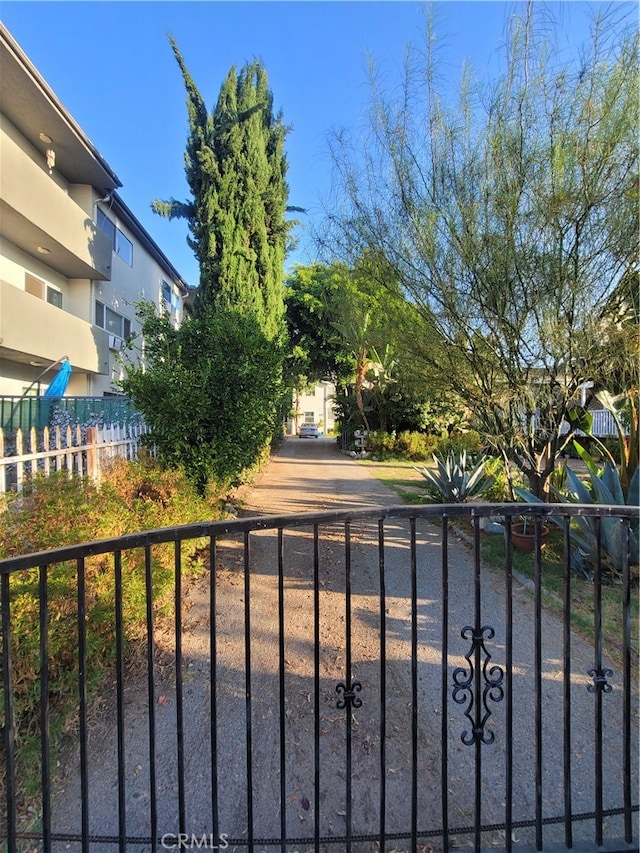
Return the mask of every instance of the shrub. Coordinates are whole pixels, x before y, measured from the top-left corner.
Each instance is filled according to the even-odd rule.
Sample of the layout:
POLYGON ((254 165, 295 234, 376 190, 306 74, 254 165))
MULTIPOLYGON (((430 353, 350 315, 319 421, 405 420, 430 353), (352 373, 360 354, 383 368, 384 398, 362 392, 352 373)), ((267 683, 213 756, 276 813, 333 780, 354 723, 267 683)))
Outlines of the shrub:
POLYGON ((436 452, 440 457, 444 458, 451 454, 458 456, 464 452, 472 456, 479 454, 482 450, 483 444, 480 434, 474 430, 463 431, 465 432, 455 431, 441 438, 437 444, 436 452))
POLYGON ((504 463, 499 457, 489 457, 484 464, 484 473, 493 478, 492 484, 484 490, 483 497, 488 501, 499 503, 512 501, 511 491, 504 463))
POLYGON ((436 437, 425 433, 404 431, 399 434, 396 443, 399 453, 402 457, 412 461, 425 461, 431 458, 435 450, 437 441, 436 437))
MULTIPOLYGON (((0 514, 0 556, 5 557, 122 535, 127 533, 217 518, 216 495, 209 500, 199 498, 194 487, 180 471, 165 470, 151 460, 132 462, 117 459, 106 472, 101 487, 80 478, 67 479, 66 473, 35 477, 22 494, 9 495, 5 511, 0 514)), ((10 579, 15 729, 19 779, 28 780, 37 770, 39 711, 39 608, 38 569, 14 573, 10 579)), ((77 585, 75 561, 53 565, 48 571, 49 657, 50 710, 53 742, 62 729, 77 700, 77 585)), ((88 688, 92 689, 104 679, 113 663, 115 643, 114 628, 115 596, 113 559, 108 554, 85 558, 87 665, 88 688)), ((145 577, 144 554, 139 550, 122 552, 123 618, 127 655, 133 655, 145 637, 145 577)), ((172 602, 174 547, 171 543, 152 549, 152 575, 156 613, 165 612, 172 602)), ((186 574, 200 570, 198 551, 205 541, 193 541, 191 554, 184 553, 183 566, 186 574)), ((0 702, 0 725, 3 721, 4 705, 0 702)))
POLYGON ((378 458, 382 460, 393 458, 396 456, 396 438, 394 434, 380 431, 372 431, 367 435, 366 446, 367 450, 378 458))
POLYGON ((424 461, 431 458, 436 446, 437 439, 432 435, 419 432, 406 430, 398 434, 383 432, 371 432, 367 438, 367 449, 380 460, 395 459, 404 459, 412 461, 424 461))
POLYGON ((279 343, 266 339, 254 317, 227 310, 207 311, 173 329, 166 316, 157 316, 153 304, 139 307, 145 346, 145 368, 133 362, 125 363, 126 377, 120 385, 143 414, 160 458, 170 465, 183 468, 201 495, 205 495, 207 480, 212 479, 232 485, 246 468, 255 464, 279 427, 285 388, 282 379, 283 354, 279 343))

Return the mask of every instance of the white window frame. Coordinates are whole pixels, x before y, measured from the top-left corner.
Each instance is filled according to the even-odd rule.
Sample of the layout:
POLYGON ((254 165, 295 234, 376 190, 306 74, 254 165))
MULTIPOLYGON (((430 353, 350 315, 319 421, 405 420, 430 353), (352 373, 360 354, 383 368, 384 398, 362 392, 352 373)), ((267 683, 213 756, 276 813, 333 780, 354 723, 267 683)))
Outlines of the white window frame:
POLYGON ((132 331, 132 321, 128 318, 111 308, 100 300, 95 299, 95 325, 111 334, 116 336, 124 341, 128 341, 131 337, 132 331))

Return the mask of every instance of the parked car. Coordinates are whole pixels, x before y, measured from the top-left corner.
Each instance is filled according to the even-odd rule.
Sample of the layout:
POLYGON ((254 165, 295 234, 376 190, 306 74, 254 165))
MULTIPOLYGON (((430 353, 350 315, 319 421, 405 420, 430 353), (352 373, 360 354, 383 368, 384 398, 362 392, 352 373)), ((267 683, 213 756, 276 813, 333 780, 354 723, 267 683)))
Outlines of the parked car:
POLYGON ((301 438, 318 438, 320 434, 319 430, 317 425, 313 423, 306 423, 299 426, 298 437, 301 438))

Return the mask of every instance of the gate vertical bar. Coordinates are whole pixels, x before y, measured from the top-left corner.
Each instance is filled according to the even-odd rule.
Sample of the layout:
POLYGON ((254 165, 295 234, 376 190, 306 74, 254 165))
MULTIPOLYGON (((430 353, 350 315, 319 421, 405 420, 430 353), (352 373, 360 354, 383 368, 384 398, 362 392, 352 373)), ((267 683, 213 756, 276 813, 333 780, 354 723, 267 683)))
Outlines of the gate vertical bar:
POLYGON ((535 680, 535 742, 534 746, 535 762, 535 827, 536 849, 541 851, 543 845, 542 830, 543 826, 542 819, 542 577, 541 554, 541 534, 540 519, 537 515, 534 520, 534 594, 535 622, 534 634, 535 680))
POLYGON ((154 635, 153 602, 153 586, 152 569, 151 546, 146 545, 144 550, 145 556, 146 617, 147 643, 147 671, 149 758, 150 804, 150 824, 151 846, 152 853, 157 850, 157 830, 158 824, 157 805, 156 770, 156 737, 155 714, 155 690, 154 667, 155 652, 154 635))
POLYGON ((565 516, 564 523, 563 550, 563 611, 564 615, 563 626, 563 644, 564 648, 563 661, 563 738, 564 790, 564 814, 565 846, 570 849, 573 845, 572 802, 571 767, 572 743, 571 718, 571 563, 570 540, 570 519, 565 516))
POLYGON ((249 534, 247 530, 244 534, 244 602, 245 632, 245 711, 246 733, 247 795, 248 847, 249 851, 253 851, 254 847, 252 764, 252 707, 251 684, 251 660, 250 633, 251 629, 250 608, 250 549, 249 534))
POLYGON ((78 631, 78 679, 79 713, 80 761, 81 813, 81 825, 82 847, 83 853, 89 853, 89 824, 87 730, 86 629, 85 561, 80 557, 77 561, 77 609, 78 631))
POLYGON ((513 844, 513 549, 511 533, 511 518, 507 517, 505 525, 506 573, 506 658, 505 662, 507 675, 506 691, 505 764, 506 779, 505 804, 505 846, 508 853, 512 850, 513 844))
POLYGON ((418 727, 418 689, 417 650, 418 646, 417 633, 417 565, 416 542, 416 519, 414 515, 410 519, 410 563, 411 585, 411 680, 412 702, 412 748, 411 783, 412 787, 411 798, 411 851, 417 851, 417 800, 418 774, 417 769, 418 727))
POLYGON ((117 550, 114 554, 114 596, 115 618, 116 690, 117 753, 118 773, 118 815, 119 849, 120 853, 126 853, 126 809, 125 772, 125 733, 124 710, 124 673, 123 666, 124 632, 122 606, 123 602, 122 587, 122 552, 117 550))
POLYGON ((285 677, 284 618, 284 560, 283 529, 278 527, 278 642, 279 664, 279 732, 280 740, 279 753, 280 775, 280 845, 281 853, 286 853, 286 819, 287 815, 286 782, 286 742, 285 697, 285 677))
POLYGON ((179 833, 186 834, 185 779, 184 748, 184 717, 182 667, 183 663, 182 642, 182 577, 181 544, 180 540, 176 540, 174 548, 174 569, 175 573, 174 592, 175 648, 176 720, 177 753, 178 793, 178 817, 179 833))
POLYGON ((211 774, 211 798, 212 832, 214 839, 219 839, 218 781, 217 715, 217 583, 217 537, 211 536, 209 546, 209 635, 210 657, 209 673, 210 685, 210 752, 211 774))
POLYGON ((442 642, 441 675, 442 714, 441 721, 441 794, 443 838, 443 850, 449 850, 448 788, 448 691, 449 603, 448 527, 448 517, 442 516, 442 558, 441 573, 442 595, 442 642))
POLYGON ((605 681, 601 681, 604 677, 602 659, 602 545, 601 536, 602 532, 601 519, 596 517, 596 568, 594 580, 594 639, 595 721, 595 841, 598 846, 602 846, 603 840, 603 767, 602 744, 602 700, 605 681))
MULTIPOLYGON (((480 702, 482 677, 481 658, 481 645, 477 640, 474 644, 474 694, 476 698, 474 735, 475 747, 475 819, 474 846, 476 853, 480 853, 481 847, 482 801, 482 766, 481 709, 480 702)), ((474 530, 474 614, 475 634, 476 638, 482 638, 481 607, 481 574, 479 517, 475 516, 473 520, 474 530)))
MULTIPOLYGON (((347 690, 351 691, 352 677, 351 642, 351 533, 350 524, 347 520, 345 524, 345 615, 346 647, 345 651, 346 667, 345 682, 347 690)), ((346 705, 346 840, 346 852, 351 853, 352 820, 352 707, 351 702, 347 700, 346 705)))
POLYGON ((2 574, 0 584, 2 595, 1 607, 2 613, 2 638, 3 642, 2 657, 3 669, 4 713, 5 717, 4 734, 6 761, 5 786, 7 814, 6 815, 8 852, 12 853, 16 848, 16 836, 17 832, 16 819, 15 760, 15 742, 11 640, 10 578, 8 574, 2 574))
POLYGON ((623 644, 624 651, 623 662, 623 754, 624 772, 623 793, 624 799, 624 835, 626 843, 632 843, 632 823, 631 762, 631 629, 631 591, 630 568, 630 532, 628 519, 624 519, 622 540, 623 554, 623 644))
POLYGON ((379 806, 380 810, 379 831, 379 849, 384 852, 386 836, 386 589, 384 539, 384 521, 381 517, 378 521, 378 548, 379 582, 380 622, 380 684, 381 688, 380 709, 380 787, 379 806))
POLYGON ((51 821, 49 737, 49 638, 47 565, 41 565, 39 569, 39 619, 40 641, 40 717, 41 739, 42 817, 42 825, 44 849, 51 849, 51 821))
POLYGON ((319 603, 320 599, 319 592, 319 548, 318 525, 314 525, 313 531, 314 577, 314 595, 313 599, 314 621, 314 704, 315 720, 314 743, 314 840, 315 850, 319 853, 320 847, 320 608, 319 603))

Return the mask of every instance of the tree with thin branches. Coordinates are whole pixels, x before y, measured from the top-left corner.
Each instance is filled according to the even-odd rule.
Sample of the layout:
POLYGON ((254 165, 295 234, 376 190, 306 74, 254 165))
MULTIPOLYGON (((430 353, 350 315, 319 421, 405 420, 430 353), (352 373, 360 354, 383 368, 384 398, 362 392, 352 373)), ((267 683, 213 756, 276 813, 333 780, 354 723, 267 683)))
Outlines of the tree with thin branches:
MULTIPOLYGON (((603 327, 612 295, 638 266, 638 25, 614 11, 594 18, 589 42, 578 60, 558 63, 552 42, 554 27, 546 7, 528 3, 512 16, 503 70, 496 79, 482 83, 465 73, 457 102, 451 106, 442 92, 432 20, 428 21, 425 52, 409 52, 400 98, 385 93, 372 73, 371 127, 367 140, 355 149, 343 135, 333 139, 332 154, 342 196, 328 215, 326 244, 343 258, 359 257, 369 250, 387 259, 408 302, 422 314, 430 343, 421 347, 422 368, 458 394, 469 407, 488 444, 526 473, 534 493, 543 497, 557 457, 577 429, 579 393, 602 365, 603 327)), ((614 353, 608 352, 631 373, 629 348, 614 353)))

